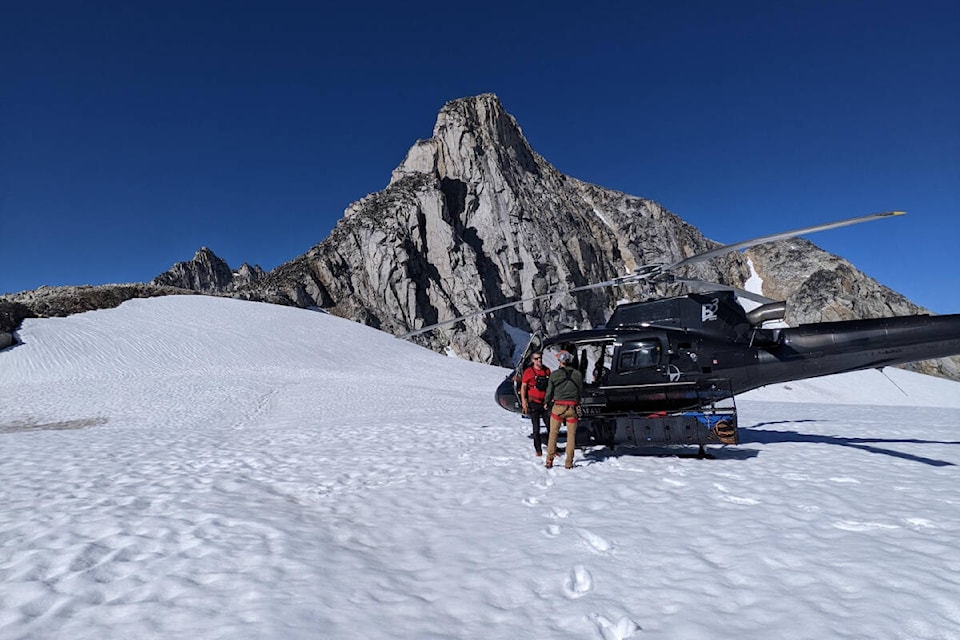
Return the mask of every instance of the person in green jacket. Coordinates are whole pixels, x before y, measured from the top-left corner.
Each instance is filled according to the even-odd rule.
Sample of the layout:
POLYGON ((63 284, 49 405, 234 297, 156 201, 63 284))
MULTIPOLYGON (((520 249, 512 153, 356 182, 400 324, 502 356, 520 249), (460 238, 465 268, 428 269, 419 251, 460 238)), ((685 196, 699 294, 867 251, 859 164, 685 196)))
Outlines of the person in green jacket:
POLYGON ((581 372, 573 366, 574 356, 569 352, 564 350, 556 354, 560 367, 550 375, 547 386, 544 406, 551 406, 550 427, 545 468, 552 468, 555 454, 560 425, 565 424, 567 429, 565 468, 572 468, 573 464, 578 418, 577 410, 583 391, 583 378, 581 372))

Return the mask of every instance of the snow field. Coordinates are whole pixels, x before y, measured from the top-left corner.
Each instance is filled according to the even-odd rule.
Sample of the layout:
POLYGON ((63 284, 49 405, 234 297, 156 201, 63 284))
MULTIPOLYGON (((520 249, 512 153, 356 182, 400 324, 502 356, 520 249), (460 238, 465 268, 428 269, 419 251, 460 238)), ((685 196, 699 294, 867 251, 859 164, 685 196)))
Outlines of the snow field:
POLYGON ((4 638, 603 638, 960 638, 960 496, 958 492, 960 385, 891 370, 830 378, 828 396, 818 380, 761 390, 740 398, 743 445, 712 449, 714 460, 665 457, 643 450, 577 452, 577 468, 545 470, 534 454, 527 422, 495 406, 492 393, 506 371, 440 356, 370 329, 320 313, 214 298, 189 296, 131 301, 116 309, 24 324, 23 345, 0 354, 0 635, 4 638))

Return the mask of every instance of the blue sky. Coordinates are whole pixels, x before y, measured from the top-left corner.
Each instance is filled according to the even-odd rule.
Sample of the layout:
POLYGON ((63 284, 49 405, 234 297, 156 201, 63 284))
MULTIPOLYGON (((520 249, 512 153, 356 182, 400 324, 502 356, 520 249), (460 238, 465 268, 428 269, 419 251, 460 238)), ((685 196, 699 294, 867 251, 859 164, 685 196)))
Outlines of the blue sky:
POLYGON ((451 99, 493 91, 517 119, 533 148, 561 171, 586 181, 656 200, 719 242, 728 242, 883 210, 907 210, 910 215, 818 234, 809 238, 899 292, 939 313, 960 313, 960 261, 956 247, 960 193, 960 3, 863 1, 653 2, 517 2, 480 3, 281 2, 5 2, 0 37, 0 293, 57 285, 147 281, 206 245, 235 268, 245 261, 269 269, 304 252, 327 236, 349 203, 383 187, 415 139, 430 137, 438 108, 451 99))

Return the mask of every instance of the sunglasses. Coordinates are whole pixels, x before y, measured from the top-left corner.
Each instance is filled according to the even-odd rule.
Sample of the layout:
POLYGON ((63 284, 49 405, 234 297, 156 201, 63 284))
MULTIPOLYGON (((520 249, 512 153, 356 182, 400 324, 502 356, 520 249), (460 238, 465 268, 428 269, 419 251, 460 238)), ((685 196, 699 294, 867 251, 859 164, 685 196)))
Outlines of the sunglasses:
POLYGON ((542 358, 540 357, 532 357, 531 359, 536 361, 537 360, 542 360, 542 358))

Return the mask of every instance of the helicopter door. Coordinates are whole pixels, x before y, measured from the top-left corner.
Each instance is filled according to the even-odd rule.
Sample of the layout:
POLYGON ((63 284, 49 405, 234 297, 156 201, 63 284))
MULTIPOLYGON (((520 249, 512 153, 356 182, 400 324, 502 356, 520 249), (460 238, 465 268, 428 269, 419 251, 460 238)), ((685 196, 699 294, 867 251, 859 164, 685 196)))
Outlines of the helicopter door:
POLYGON ((530 359, 533 353, 542 351, 543 338, 539 332, 534 332, 531 336, 529 341, 521 356, 517 361, 513 377, 515 390, 518 400, 519 398, 522 375, 524 371, 531 363, 530 359))
POLYGON ((522 374, 526 367, 530 366, 530 358, 533 353, 542 351, 543 338, 539 332, 535 332, 531 335, 530 339, 521 356, 516 363, 516 372, 522 374))
POLYGON ((508 374, 498 387, 495 393, 496 402, 506 410, 517 413, 521 413, 520 390, 522 382, 522 373, 529 364, 532 353, 541 350, 542 336, 538 333, 534 333, 531 337, 521 356, 517 361, 514 371, 508 374))

